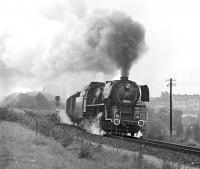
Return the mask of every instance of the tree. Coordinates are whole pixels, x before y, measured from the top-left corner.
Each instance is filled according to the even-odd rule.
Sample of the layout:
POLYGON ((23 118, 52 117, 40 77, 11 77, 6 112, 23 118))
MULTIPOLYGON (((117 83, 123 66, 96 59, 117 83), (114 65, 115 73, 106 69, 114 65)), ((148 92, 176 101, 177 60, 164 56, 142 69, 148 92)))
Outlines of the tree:
POLYGON ((165 91, 163 92, 161 92, 161 98, 169 98, 170 95, 169 92, 165 91))
POLYGON ((200 142, 200 131, 199 133, 200 129, 200 126, 198 122, 196 122, 193 126, 193 133, 195 141, 196 141, 200 142))
POLYGON ((45 98, 43 94, 39 92, 35 97, 35 102, 36 100, 37 106, 38 108, 47 109, 51 106, 50 105, 49 101, 45 98))
POLYGON ((180 136, 182 133, 183 135, 183 131, 182 116, 183 112, 180 110, 174 109, 173 112, 173 129, 176 130, 177 135, 180 136))
POLYGON ((160 115, 160 111, 158 114, 153 111, 153 109, 148 110, 149 113, 148 124, 146 128, 146 136, 153 139, 164 140, 166 132, 166 128, 164 122, 163 124, 163 120, 160 115))

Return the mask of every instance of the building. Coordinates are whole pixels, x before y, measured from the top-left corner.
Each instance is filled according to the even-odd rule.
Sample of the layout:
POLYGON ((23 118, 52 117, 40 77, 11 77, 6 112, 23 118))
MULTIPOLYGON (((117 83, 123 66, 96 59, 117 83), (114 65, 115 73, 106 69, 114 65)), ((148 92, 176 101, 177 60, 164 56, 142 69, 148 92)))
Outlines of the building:
POLYGON ((173 108, 175 108, 183 111, 184 114, 200 114, 200 95, 173 95, 173 108))
MULTIPOLYGON (((179 95, 173 95, 172 100, 173 98, 173 109, 177 109, 182 111, 184 113, 182 114, 189 115, 187 114, 194 115, 200 115, 200 95, 183 95, 177 94, 179 95)), ((168 108, 170 107, 169 102, 170 104, 169 96, 168 94, 168 96, 164 96, 153 98, 150 99, 149 107, 153 108, 155 112, 159 112, 161 108, 168 108)))

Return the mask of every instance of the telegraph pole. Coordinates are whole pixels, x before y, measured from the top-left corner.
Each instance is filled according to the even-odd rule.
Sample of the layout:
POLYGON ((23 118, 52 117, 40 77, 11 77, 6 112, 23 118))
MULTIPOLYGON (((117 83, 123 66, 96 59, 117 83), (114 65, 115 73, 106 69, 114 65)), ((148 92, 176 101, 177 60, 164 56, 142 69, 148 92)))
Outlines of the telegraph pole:
POLYGON ((171 78, 168 80, 166 81, 169 81, 169 85, 168 83, 167 87, 170 87, 170 135, 172 135, 172 86, 176 86, 176 84, 172 82, 177 81, 171 78))

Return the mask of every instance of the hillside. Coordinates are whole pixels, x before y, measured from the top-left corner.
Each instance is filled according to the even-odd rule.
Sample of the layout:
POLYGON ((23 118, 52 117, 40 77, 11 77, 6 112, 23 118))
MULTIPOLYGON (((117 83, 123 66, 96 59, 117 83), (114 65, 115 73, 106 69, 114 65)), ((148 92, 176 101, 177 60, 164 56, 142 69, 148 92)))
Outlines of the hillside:
POLYGON ((25 169, 62 169, 66 168, 75 169, 103 169, 107 168, 111 169, 132 169, 145 168, 149 166, 153 169, 158 169, 158 167, 151 167, 154 165, 148 164, 145 160, 143 165, 136 156, 132 156, 127 154, 117 153, 112 150, 110 151, 105 151, 102 147, 94 146, 83 141, 72 142, 65 148, 60 144, 51 138, 45 137, 38 133, 36 137, 35 131, 25 128, 19 124, 5 121, 0 122, 0 141, 0 169, 12 169, 16 168, 25 169))

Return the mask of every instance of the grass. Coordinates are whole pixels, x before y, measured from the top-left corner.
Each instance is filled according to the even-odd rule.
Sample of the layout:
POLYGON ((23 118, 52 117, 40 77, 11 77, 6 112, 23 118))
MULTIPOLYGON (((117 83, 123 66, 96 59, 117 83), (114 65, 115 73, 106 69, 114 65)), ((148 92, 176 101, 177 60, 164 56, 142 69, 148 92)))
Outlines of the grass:
POLYGON ((65 130, 56 124, 58 119, 57 118, 56 114, 51 114, 53 113, 47 114, 48 113, 41 114, 43 113, 37 114, 37 112, 29 110, 28 111, 24 110, 25 114, 20 114, 16 113, 13 111, 5 109, 0 108, 0 120, 3 120, 17 122, 21 124, 26 127, 36 131, 36 133, 40 132, 42 134, 49 137, 52 137, 57 140, 61 140, 60 141, 66 148, 72 141, 73 143, 73 137, 71 133, 65 130))
POLYGON ((39 135, 39 136, 34 137, 33 142, 35 145, 46 145, 47 144, 47 140, 43 137, 39 135))
MULTIPOLYGON (((34 157, 37 162, 42 165, 48 165, 43 168, 62 169, 67 168, 76 169, 74 168, 90 169, 153 169, 177 169, 177 166, 165 162, 160 167, 150 163, 146 160, 136 155, 132 155, 125 153, 120 153, 120 151, 109 151, 102 148, 102 145, 93 145, 89 143, 82 140, 78 140, 74 141, 74 133, 70 133, 70 131, 65 130, 59 126, 55 125, 54 121, 56 120, 55 116, 46 114, 39 115, 29 111, 23 116, 10 113, 8 117, 6 114, 7 112, 6 110, 2 111, 0 108, 0 119, 7 120, 15 121, 19 123, 28 128, 32 129, 30 136, 31 137, 27 137, 28 132, 23 131, 25 136, 20 136, 20 139, 24 139, 22 144, 26 145, 26 142, 30 142, 27 144, 32 146, 23 147, 26 151, 26 153, 30 153, 31 157, 34 157), (39 131, 37 137, 35 131, 35 130, 39 131)), ((16 139, 13 139, 15 135, 13 131, 10 137, 6 138, 15 141, 20 142, 21 140, 17 141, 16 139)), ((18 146, 14 146, 18 148, 15 153, 21 151, 20 148, 21 144, 18 146)), ((19 133, 23 134, 22 130, 20 129, 19 133)), ((2 139, 4 139, 4 135, 2 139)))
MULTIPOLYGON (((83 141, 80 141, 80 147, 77 152, 78 152, 78 157, 79 159, 87 161, 87 163, 95 163, 95 162, 102 165, 99 168, 98 164, 95 168, 99 169, 97 168, 115 169, 180 169, 180 166, 175 165, 164 161, 160 166, 153 164, 136 154, 132 154, 123 152, 120 150, 110 150, 110 151, 103 149, 101 145, 93 145, 83 141)), ((88 167, 89 166, 85 167, 88 168, 88 167)))
POLYGON ((88 143, 81 143, 80 151, 78 155, 79 158, 89 158, 90 154, 91 156, 90 148, 90 144, 88 143))

